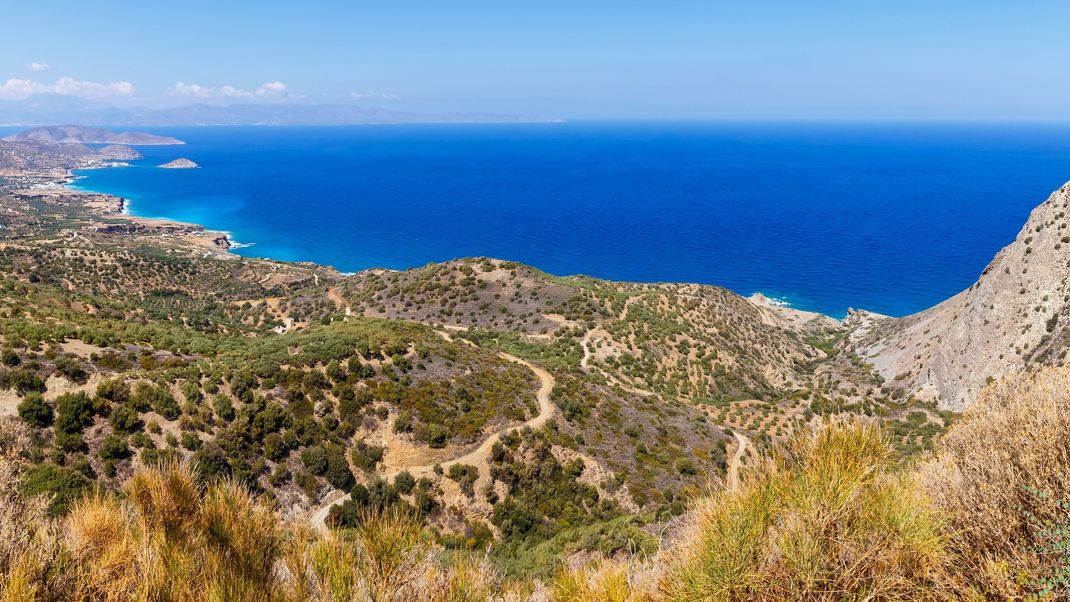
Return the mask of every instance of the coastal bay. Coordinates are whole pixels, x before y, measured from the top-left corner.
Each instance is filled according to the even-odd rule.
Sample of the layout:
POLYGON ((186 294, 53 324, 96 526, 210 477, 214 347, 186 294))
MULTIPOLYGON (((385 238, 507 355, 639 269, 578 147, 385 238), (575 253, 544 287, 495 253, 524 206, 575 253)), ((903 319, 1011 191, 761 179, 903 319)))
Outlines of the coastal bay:
POLYGON ((464 256, 506 257, 559 274, 583 273, 616 280, 697 282, 725 286, 747 296, 757 291, 798 308, 842 317, 849 306, 903 316, 928 307, 968 286, 997 249, 1013 237, 1032 205, 1060 183, 1070 164, 1070 136, 1051 136, 1032 126, 975 126, 779 124, 577 124, 371 126, 332 128, 163 128, 161 132, 188 141, 182 148, 141 147, 146 158, 126 168, 85 172, 76 187, 127 197, 132 215, 173 219, 231 233, 238 254, 327 264, 347 273, 373 267, 403 269, 464 256), (195 170, 155 169, 181 155, 202 166, 195 170))

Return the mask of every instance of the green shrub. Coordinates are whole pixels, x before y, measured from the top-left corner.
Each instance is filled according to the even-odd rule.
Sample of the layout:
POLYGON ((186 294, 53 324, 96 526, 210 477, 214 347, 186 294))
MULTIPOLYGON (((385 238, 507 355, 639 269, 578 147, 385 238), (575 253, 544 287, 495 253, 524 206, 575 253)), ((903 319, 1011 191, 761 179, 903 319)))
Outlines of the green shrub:
POLYGON ((235 413, 233 405, 230 398, 224 394, 219 394, 214 397, 213 402, 213 408, 217 417, 224 421, 228 422, 234 419, 235 413))
POLYGON ((119 460, 129 456, 129 450, 124 439, 116 435, 108 435, 102 442, 99 454, 102 460, 119 460))
POLYGON ((116 405, 112 410, 109 416, 109 422, 115 432, 130 433, 137 429, 140 422, 139 415, 136 410, 125 404, 120 405, 116 405))
POLYGON ((328 465, 327 451, 322 447, 318 446, 313 446, 302 451, 301 456, 301 460, 308 471, 313 474, 319 476, 323 475, 327 471, 328 465))
POLYGON ((475 466, 460 464, 454 464, 449 467, 447 474, 448 478, 458 483, 461 490, 464 494, 470 497, 475 494, 473 487, 479 475, 478 470, 475 466))
POLYGON ((56 421, 56 428, 58 432, 69 433, 79 433, 84 428, 92 423, 93 411, 93 405, 89 397, 83 392, 76 393, 66 393, 57 398, 55 403, 57 416, 56 421))
POLYGON ((0 389, 13 389, 18 393, 24 395, 31 392, 36 392, 43 393, 45 390, 45 381, 33 371, 25 368, 19 368, 14 370, 0 370, 0 389))
POLYGON ((17 407, 19 417, 27 423, 32 426, 43 428, 51 425, 53 418, 53 411, 51 407, 45 403, 43 396, 38 393, 29 393, 17 407))
POLYGON ((197 434, 191 431, 184 431, 181 436, 181 443, 184 448, 191 451, 198 451, 202 445, 202 441, 197 435, 197 434))
POLYGON ((119 404, 126 402, 130 396, 130 391, 129 386, 123 379, 110 379, 101 382, 96 389, 96 396, 114 403, 119 404))
POLYGON ((416 482, 411 473, 407 471, 402 471, 394 477, 393 485, 400 494, 407 495, 411 494, 416 482))
POLYGON ((329 483, 337 489, 345 491, 349 490, 354 481, 353 475, 349 468, 344 449, 340 446, 336 445, 329 445, 326 450, 326 467, 324 476, 329 483))
POLYGON ((88 489, 88 480, 82 475, 74 471, 51 464, 46 463, 32 467, 26 472, 23 482, 23 491, 27 496, 45 495, 49 500, 48 512, 53 516, 64 515, 68 512, 72 503, 83 495, 88 489))
POLYGON ((384 453, 384 449, 378 446, 370 445, 363 441, 359 441, 350 455, 354 466, 367 473, 373 473, 376 467, 383 457, 384 453))
POLYGON ((213 443, 209 443, 197 451, 193 457, 193 465, 199 479, 203 482, 210 482, 217 479, 226 477, 231 475, 231 467, 224 451, 217 445, 213 443))
POLYGON ((81 364, 78 360, 65 356, 56 358, 55 363, 56 368, 63 376, 72 381, 83 382, 87 375, 81 364))

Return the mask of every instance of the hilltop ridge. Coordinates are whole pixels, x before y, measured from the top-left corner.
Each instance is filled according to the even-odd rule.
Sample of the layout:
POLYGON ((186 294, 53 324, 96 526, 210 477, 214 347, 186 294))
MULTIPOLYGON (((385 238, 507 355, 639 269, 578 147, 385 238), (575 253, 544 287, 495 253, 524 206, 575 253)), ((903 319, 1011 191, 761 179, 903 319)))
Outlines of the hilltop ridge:
POLYGON ((104 129, 70 125, 52 126, 35 128, 4 137, 3 140, 9 142, 29 142, 63 144, 111 144, 134 145, 181 145, 185 142, 172 137, 162 136, 140 132, 114 132, 104 129))

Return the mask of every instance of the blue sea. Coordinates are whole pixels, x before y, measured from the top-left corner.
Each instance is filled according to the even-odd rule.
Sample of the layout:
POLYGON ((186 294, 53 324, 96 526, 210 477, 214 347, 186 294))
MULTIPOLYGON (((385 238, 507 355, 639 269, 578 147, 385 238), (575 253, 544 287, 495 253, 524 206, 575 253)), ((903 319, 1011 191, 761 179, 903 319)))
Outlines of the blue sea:
POLYGON ((406 268, 466 256, 489 256, 520 261, 557 275, 580 274, 629 281, 679 281, 717 284, 746 295, 759 291, 800 308, 842 317, 850 306, 898 316, 922 310, 969 286, 996 252, 1013 239, 1032 208, 1070 177, 1070 125, 754 123, 564 123, 560 124, 363 126, 319 128, 257 127, 150 128, 188 141, 186 146, 139 147, 146 158, 130 167, 85 172, 77 187, 126 196, 133 214, 194 222, 231 233, 243 255, 318 262, 349 272, 371 267, 406 268), (154 166, 184 156, 203 166, 197 170, 163 170, 154 166))

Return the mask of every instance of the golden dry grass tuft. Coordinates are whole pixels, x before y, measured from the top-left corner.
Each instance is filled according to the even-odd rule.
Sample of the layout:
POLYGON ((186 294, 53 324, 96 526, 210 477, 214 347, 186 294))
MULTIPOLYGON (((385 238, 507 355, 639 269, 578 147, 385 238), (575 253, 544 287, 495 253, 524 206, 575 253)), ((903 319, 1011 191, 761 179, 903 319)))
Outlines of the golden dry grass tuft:
POLYGON ((47 519, 44 505, 18 500, 22 519, 32 518, 26 508, 39 507, 39 515, 16 532, 32 531, 50 535, 50 539, 22 537, 23 542, 5 547, 3 571, 0 575, 0 600, 128 600, 284 602, 314 600, 326 602, 480 602, 513 599, 486 562, 462 557, 449 567, 441 564, 417 517, 397 509, 363 515, 359 529, 322 535, 304 526, 284 531, 272 507, 257 500, 247 489, 232 482, 220 482, 201 488, 187 465, 175 464, 139 472, 128 482, 122 498, 97 492, 77 502, 66 519, 47 519))
POLYGON ((187 466, 178 464, 138 473, 125 487, 126 501, 96 493, 75 504, 67 521, 67 541, 72 560, 70 570, 77 575, 78 594, 97 600, 160 599, 173 600, 269 600, 282 598, 279 586, 270 576, 281 547, 274 511, 253 498, 244 487, 224 481, 202 489, 187 466))
POLYGON ((332 532, 320 537, 305 529, 298 530, 285 560, 286 572, 290 575, 291 593, 295 599, 386 602, 398 600, 469 601, 485 600, 494 586, 493 576, 487 567, 464 567, 464 571, 447 571, 437 566, 432 557, 432 546, 424 534, 421 522, 412 514, 396 509, 390 509, 382 512, 366 513, 361 520, 361 526, 352 532, 332 532), (463 575, 465 581, 461 584, 453 580, 463 575))
POLYGON ((789 455, 768 460, 750 472, 736 490, 717 493, 699 502, 690 531, 677 549, 668 555, 668 568, 661 587, 663 598, 676 602, 727 600, 918 600, 943 598, 942 580, 948 560, 940 521, 907 475, 896 472, 892 465, 892 449, 874 424, 862 422, 836 422, 816 431, 800 434, 791 442, 789 455))
POLYGON ((552 585, 551 591, 555 602, 652 602, 657 599, 656 582, 651 571, 656 569, 652 563, 635 560, 625 563, 603 560, 583 569, 577 570, 565 570, 557 576, 552 585))
POLYGON ((988 595, 1002 600, 1026 596, 1029 583, 1044 576, 1046 559, 1035 552, 1043 544, 1028 517, 1053 524, 1066 517, 1066 510, 1058 507, 1058 502, 1070 502, 1070 368, 1051 368, 1013 376, 989 386, 956 426, 943 438, 939 454, 920 468, 921 481, 939 509, 948 516, 961 579, 988 595))
POLYGON ((0 418, 0 601, 28 600, 38 598, 57 598, 56 592, 65 590, 68 585, 65 575, 55 570, 61 559, 62 546, 59 525, 47 516, 48 502, 43 499, 25 499, 21 494, 21 477, 25 464, 24 456, 31 444, 31 433, 24 423, 13 418, 0 418), (54 575, 47 583, 44 577, 48 574, 54 575))

